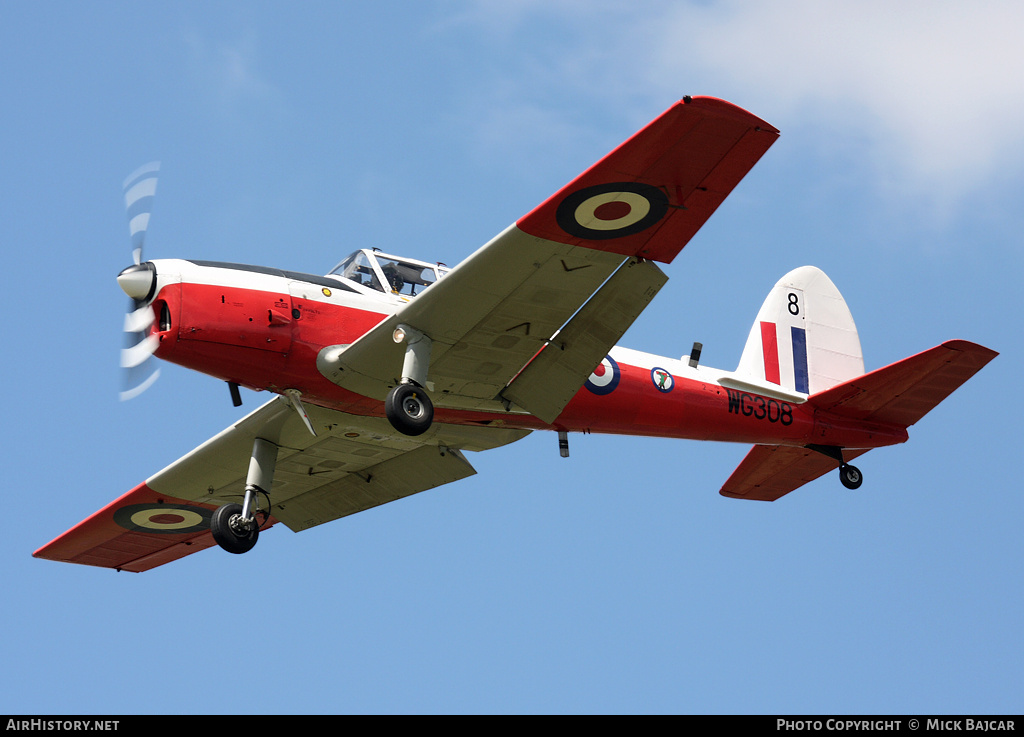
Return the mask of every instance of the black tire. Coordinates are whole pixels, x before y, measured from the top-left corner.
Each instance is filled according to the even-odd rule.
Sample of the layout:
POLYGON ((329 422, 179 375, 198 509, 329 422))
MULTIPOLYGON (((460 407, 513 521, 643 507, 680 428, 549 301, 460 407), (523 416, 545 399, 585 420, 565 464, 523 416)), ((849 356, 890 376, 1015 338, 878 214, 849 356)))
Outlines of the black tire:
POLYGON ((858 468, 852 465, 844 464, 840 469, 840 479, 843 485, 848 489, 854 490, 859 488, 863 482, 863 476, 858 468))
POLYGON ((211 517, 210 528, 213 537, 220 547, 230 553, 239 554, 247 552, 253 548, 258 540, 259 526, 254 520, 248 530, 241 530, 236 520, 235 525, 232 525, 232 518, 239 518, 243 509, 240 504, 227 504, 218 508, 211 517))
POLYGON ((408 436, 417 436, 423 434, 431 427, 433 416, 433 406, 425 391, 421 388, 412 384, 400 384, 391 390, 388 394, 385 401, 385 412, 388 419, 395 429, 408 436))

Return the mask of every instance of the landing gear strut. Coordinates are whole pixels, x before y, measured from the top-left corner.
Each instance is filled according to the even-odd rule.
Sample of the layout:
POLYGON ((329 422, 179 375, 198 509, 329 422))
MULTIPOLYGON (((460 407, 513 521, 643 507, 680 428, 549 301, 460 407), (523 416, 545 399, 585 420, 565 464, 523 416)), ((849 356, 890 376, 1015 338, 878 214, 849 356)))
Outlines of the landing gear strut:
POLYGON ((405 435, 416 436, 423 434, 431 427, 433 416, 433 406, 424 388, 427 384, 427 376, 432 342, 423 332, 402 323, 394 331, 393 338, 396 343, 406 342, 406 347, 400 383, 388 392, 385 401, 385 415, 394 428, 405 435))
POLYGON ((277 458, 277 446, 266 440, 257 437, 254 443, 247 476, 244 499, 241 505, 234 503, 224 505, 217 509, 212 516, 210 526, 211 534, 218 545, 228 552, 238 554, 246 553, 253 548, 258 539, 260 524, 257 519, 260 493, 268 499, 277 458))

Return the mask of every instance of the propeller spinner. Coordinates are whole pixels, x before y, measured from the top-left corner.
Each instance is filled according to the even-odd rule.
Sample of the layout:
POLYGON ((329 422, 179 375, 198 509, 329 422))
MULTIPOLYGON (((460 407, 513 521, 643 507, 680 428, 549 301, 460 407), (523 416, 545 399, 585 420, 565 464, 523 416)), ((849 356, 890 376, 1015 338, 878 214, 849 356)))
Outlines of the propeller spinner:
POLYGON ((122 271, 117 278, 119 286, 131 298, 124 323, 125 344, 121 354, 123 381, 120 399, 124 401, 139 395, 155 382, 160 372, 151 358, 158 345, 158 339, 150 333, 156 316, 150 304, 156 285, 156 270, 152 263, 142 261, 143 247, 156 190, 160 162, 152 162, 140 167, 124 181, 125 202, 131 236, 133 264, 122 271))

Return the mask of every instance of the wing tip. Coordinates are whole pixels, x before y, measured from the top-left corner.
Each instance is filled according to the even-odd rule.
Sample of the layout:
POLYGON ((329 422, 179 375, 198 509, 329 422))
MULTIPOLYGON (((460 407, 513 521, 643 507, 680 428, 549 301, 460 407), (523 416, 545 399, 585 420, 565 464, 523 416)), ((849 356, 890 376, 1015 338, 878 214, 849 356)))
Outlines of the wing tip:
POLYGON ((780 130, 758 116, 743 108, 733 103, 720 98, 709 96, 697 96, 685 95, 678 104, 699 107, 717 115, 743 121, 763 132, 771 133, 776 135, 780 134, 780 130))
POLYGON ((984 360, 986 364, 998 356, 999 352, 987 347, 974 342, 962 339, 944 341, 941 345, 945 348, 973 354, 984 360))

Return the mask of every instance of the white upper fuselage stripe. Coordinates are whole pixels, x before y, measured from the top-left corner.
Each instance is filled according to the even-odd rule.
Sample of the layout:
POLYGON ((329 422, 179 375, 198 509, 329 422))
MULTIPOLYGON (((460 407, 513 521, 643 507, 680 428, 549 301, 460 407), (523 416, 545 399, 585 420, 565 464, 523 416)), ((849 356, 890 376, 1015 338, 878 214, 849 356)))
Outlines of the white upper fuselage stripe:
POLYGON ((183 283, 223 287, 227 289, 239 289, 283 295, 291 293, 295 297, 300 290, 302 299, 332 305, 389 314, 393 313, 405 302, 382 293, 378 295, 362 294, 349 291, 339 282, 337 287, 327 287, 331 293, 329 297, 323 293, 324 286, 285 275, 270 274, 236 268, 199 265, 187 260, 175 259, 163 259, 153 261, 158 274, 159 288, 179 280, 183 283))

